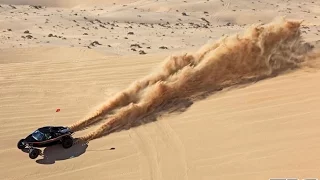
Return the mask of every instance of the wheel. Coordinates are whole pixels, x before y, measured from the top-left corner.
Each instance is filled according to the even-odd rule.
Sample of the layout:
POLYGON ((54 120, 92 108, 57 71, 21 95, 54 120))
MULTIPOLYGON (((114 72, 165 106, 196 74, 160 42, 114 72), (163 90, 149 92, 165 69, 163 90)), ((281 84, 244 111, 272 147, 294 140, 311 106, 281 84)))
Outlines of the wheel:
POLYGON ((25 147, 24 143, 23 145, 24 139, 21 139, 17 144, 18 149, 24 149, 25 147))
POLYGON ((32 159, 33 159, 37 158, 41 151, 40 149, 31 149, 29 153, 29 157, 32 159))
POLYGON ((67 137, 63 137, 62 140, 62 144, 63 148, 70 148, 73 144, 73 138, 69 136, 65 136, 67 137))

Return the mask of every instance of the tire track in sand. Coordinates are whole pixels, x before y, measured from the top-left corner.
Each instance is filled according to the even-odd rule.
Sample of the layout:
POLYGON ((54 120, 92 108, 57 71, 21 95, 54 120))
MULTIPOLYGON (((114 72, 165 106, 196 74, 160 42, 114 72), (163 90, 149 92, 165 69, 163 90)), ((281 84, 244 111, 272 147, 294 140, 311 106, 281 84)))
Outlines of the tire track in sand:
POLYGON ((164 179, 166 180, 171 179, 188 180, 188 166, 186 160, 185 151, 184 146, 179 137, 169 124, 164 120, 148 124, 149 127, 141 126, 139 128, 131 129, 129 134, 133 141, 132 144, 134 144, 138 150, 136 150, 142 153, 139 155, 140 165, 140 171, 144 173, 140 175, 144 179, 160 180, 164 179), (175 173, 172 173, 172 169, 175 169, 175 173))

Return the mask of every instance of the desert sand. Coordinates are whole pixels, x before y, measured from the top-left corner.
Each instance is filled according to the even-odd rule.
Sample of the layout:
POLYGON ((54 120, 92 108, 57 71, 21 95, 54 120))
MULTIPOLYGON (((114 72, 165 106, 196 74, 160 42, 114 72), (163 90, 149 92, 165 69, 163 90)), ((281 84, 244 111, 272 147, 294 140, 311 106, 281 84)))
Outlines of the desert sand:
POLYGON ((102 180, 110 179, 115 180, 172 180, 207 180, 215 179, 264 180, 272 178, 320 178, 319 141, 320 71, 320 4, 317 0, 265 1, 237 1, 215 0, 202 1, 190 0, 185 1, 115 0, 108 1, 96 0, 61 0, 52 2, 47 0, 0 0, 0 142, 0 179, 9 180, 47 179, 102 180), (17 142, 38 128, 47 125, 68 126, 75 131, 74 137, 80 140, 71 148, 65 150, 59 145, 42 149, 43 155, 34 160, 30 159, 27 154, 17 148, 17 142))

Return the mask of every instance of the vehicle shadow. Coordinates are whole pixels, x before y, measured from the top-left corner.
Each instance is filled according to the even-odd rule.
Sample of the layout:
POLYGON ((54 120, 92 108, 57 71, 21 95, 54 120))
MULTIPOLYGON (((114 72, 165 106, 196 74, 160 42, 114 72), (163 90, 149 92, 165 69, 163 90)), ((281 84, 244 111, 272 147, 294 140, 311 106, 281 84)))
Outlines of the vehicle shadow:
POLYGON ((88 146, 88 143, 79 141, 71 147, 67 149, 64 149, 60 144, 48 147, 47 147, 42 151, 42 155, 38 157, 43 158, 35 161, 39 164, 53 164, 57 161, 65 160, 73 158, 78 157, 85 153, 88 146))

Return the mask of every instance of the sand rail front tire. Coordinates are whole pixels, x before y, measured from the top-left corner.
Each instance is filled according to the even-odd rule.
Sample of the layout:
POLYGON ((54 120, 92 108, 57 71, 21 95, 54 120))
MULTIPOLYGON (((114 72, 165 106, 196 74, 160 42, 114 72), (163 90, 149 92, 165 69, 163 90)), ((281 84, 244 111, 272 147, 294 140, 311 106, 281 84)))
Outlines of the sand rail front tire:
POLYGON ((31 149, 29 153, 29 158, 34 159, 38 157, 41 151, 40 149, 31 149))

